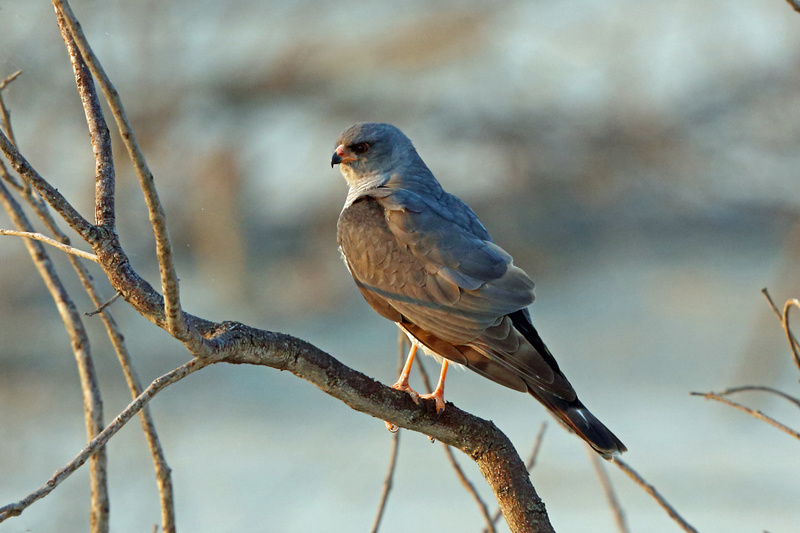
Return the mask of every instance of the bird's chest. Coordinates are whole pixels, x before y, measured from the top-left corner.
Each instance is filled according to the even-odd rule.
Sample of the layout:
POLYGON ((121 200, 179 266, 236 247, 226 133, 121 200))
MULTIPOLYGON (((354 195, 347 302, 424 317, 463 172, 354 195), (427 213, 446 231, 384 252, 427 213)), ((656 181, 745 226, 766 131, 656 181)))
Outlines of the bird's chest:
POLYGON ((399 242, 388 226, 384 209, 376 199, 366 197, 355 202, 342 211, 338 221, 337 234, 340 251, 347 266, 353 276, 362 281, 384 281, 392 283, 405 283, 424 284, 424 277, 408 248, 399 242))

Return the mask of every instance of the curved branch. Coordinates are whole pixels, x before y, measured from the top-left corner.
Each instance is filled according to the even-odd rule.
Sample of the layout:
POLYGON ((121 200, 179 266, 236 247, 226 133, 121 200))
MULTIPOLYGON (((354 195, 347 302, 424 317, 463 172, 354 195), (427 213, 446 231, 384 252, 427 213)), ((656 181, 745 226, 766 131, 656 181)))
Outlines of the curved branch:
POLYGON ((783 398, 799 407, 800 407, 800 399, 794 397, 774 388, 765 386, 739 386, 737 387, 732 387, 719 392, 719 396, 724 396, 742 392, 755 391, 768 392, 783 398))
POLYGON ((782 319, 782 325, 793 354, 795 363, 799 371, 800 369, 800 344, 790 329, 789 319, 789 315, 792 307, 800 308, 800 300, 794 299, 788 299, 784 305, 782 319))
MULTIPOLYGON (((147 167, 116 91, 91 50, 66 0, 53 0, 54 5, 68 28, 68 32, 108 100, 141 183, 155 235, 163 295, 159 293, 132 268, 115 232, 108 224, 94 226, 81 217, 58 192, 38 175, 10 143, 0 141, 0 145, 22 178, 33 185, 47 202, 73 227, 92 248, 112 285, 134 309, 184 343, 198 358, 189 363, 200 367, 216 362, 260 365, 289 371, 357 410, 400 427, 423 433, 463 452, 474 460, 496 496, 510 529, 514 532, 553 532, 544 505, 535 492, 523 463, 510 441, 494 424, 451 406, 439 416, 430 406, 417 406, 407 394, 381 384, 341 363, 315 346, 291 336, 260 330, 235 322, 216 323, 184 313, 181 307, 164 212, 155 189, 152 175, 147 167)), ((100 117, 87 111, 87 121, 98 122, 100 117)), ((88 454, 97 453, 103 444, 97 444, 88 454)), ((128 418, 136 411, 126 410, 128 418)), ((118 418, 114 424, 126 422, 118 418)))
POLYGON ((800 440, 800 432, 796 431, 772 418, 758 410, 753 409, 749 407, 727 399, 716 393, 712 392, 703 393, 697 392, 691 392, 690 394, 694 396, 701 396, 707 399, 711 399, 721 402, 744 412, 775 427, 788 434, 796 439, 800 440))
POLYGON ((114 435, 162 389, 211 363, 204 360, 194 359, 180 367, 154 380, 148 388, 144 391, 101 432, 69 463, 55 472, 53 476, 41 487, 18 502, 0 507, 0 522, 14 516, 18 516, 31 505, 51 492, 62 482, 75 472, 88 460, 94 455, 100 452, 108 441, 114 435))
POLYGON ((345 365, 313 345, 292 336, 255 329, 236 322, 226 322, 204 332, 215 345, 234 349, 221 357, 221 361, 233 364, 255 364, 289 371, 356 410, 401 427, 425 434, 462 451, 475 461, 495 494, 511 531, 551 532, 552 528, 547 517, 545 507, 532 486, 525 466, 510 441, 492 422, 484 420, 451 405, 438 416, 430 406, 417 406, 407 394, 388 387, 345 365))
MULTIPOLYGON (((103 426, 103 406, 93 360, 91 355, 89 339, 78 311, 57 273, 43 245, 36 240, 25 239, 24 242, 38 271, 53 299, 69 336, 77 365, 83 394, 84 416, 88 441, 100 432, 103 426)), ((106 468, 107 464, 105 453, 102 451, 93 457, 90 466, 91 501, 90 522, 91 531, 96 532, 108 531, 109 505, 106 468)), ((11 197, 7 188, 0 181, 0 201, 14 224, 24 232, 31 233, 33 228, 18 203, 11 197)))
POLYGON ((166 224, 166 215, 156 189, 153 175, 148 166, 118 93, 91 48, 67 0, 53 0, 53 4, 59 14, 63 16, 70 32, 89 68, 96 78, 107 100, 116 120, 121 136, 138 176, 148 210, 149 218, 154 233, 164 301, 163 306, 168 332, 185 343, 194 354, 202 353, 204 348, 201 341, 187 324, 183 315, 180 301, 178 277, 175 269, 172 248, 166 224))
POLYGON ((57 189, 53 187, 45 180, 41 176, 20 153, 15 146, 4 133, 0 130, 0 148, 14 169, 24 180, 35 188, 40 195, 75 231, 85 239, 89 238, 95 227, 82 216, 64 197, 57 189))

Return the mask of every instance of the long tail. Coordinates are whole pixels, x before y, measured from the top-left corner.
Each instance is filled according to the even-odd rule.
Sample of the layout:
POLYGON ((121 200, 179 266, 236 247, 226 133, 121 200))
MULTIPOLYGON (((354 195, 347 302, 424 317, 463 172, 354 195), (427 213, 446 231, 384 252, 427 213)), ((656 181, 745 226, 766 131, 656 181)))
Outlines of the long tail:
MULTIPOLYGON (((603 424, 590 412, 576 396, 569 400, 563 398, 534 383, 527 382, 529 393, 545 406, 553 415, 569 429, 573 431, 589 444, 597 452, 607 459, 614 454, 627 451, 625 445, 603 424)), ((554 372, 563 376, 556 361, 532 324, 528 312, 524 309, 509 315, 514 326, 536 350, 548 364, 554 372)))
POLYGON ((612 455, 627 451, 626 446, 601 422, 577 399, 569 402, 557 397, 538 391, 530 390, 529 392, 538 400, 561 422, 585 441, 596 451, 608 460, 612 455))

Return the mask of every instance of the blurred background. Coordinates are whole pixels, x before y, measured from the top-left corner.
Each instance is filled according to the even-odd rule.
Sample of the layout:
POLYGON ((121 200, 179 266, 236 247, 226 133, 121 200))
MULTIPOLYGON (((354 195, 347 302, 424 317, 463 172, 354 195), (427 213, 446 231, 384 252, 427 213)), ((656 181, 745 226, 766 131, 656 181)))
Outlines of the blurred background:
MULTIPOLYGON (((533 320, 583 400, 630 448, 625 458, 700 531, 797 531, 800 442, 729 407, 688 395, 743 384, 771 385, 796 395, 798 376, 781 329, 760 291, 767 286, 778 303, 800 294, 800 16, 783 0, 698 1, 604 0, 466 2, 406 0, 387 3, 264 0, 140 2, 75 0, 73 7, 108 74, 120 91, 165 203, 187 311, 212 320, 235 320, 300 336, 385 384, 395 381, 396 327, 368 309, 339 258, 334 227, 347 190, 339 171, 328 166, 335 140, 344 127, 361 120, 392 122, 405 131, 445 188, 470 203, 494 237, 538 283, 533 320)), ((175 484, 178 526, 181 531, 368 531, 376 510, 392 441, 382 422, 357 413, 291 375, 264 368, 215 365, 169 388, 150 403, 175 484)), ((0 255, 0 505, 20 500, 80 451, 86 440, 77 372, 64 328, 19 238, 1 238, 0 255)), ((0 2, 0 79, 21 68, 24 74, 4 92, 21 149, 35 167, 88 217, 92 214, 94 166, 82 109, 49 1, 0 2)), ((461 371, 448 379, 448 401, 498 424, 526 457, 542 420, 550 421, 532 478, 558 532, 614 532, 616 528, 581 442, 555 424, 534 400, 461 371)), ((422 435, 403 432, 395 482, 381 531, 479 531, 484 523, 439 448, 422 435)), ((159 520, 154 474, 139 424, 133 420, 109 445, 112 530, 149 532, 159 520)), ((4 531, 85 531, 88 527, 88 476, 81 470, 48 497, 0 527, 4 531)), ((137 271, 158 283, 152 235, 136 179, 117 141, 119 233, 137 271)), ((188 360, 183 347, 118 301, 112 306, 144 383, 188 360)), ((108 421, 129 402, 128 392, 98 318, 87 318, 108 421)), ((677 531, 662 510, 613 466, 608 466, 632 532, 677 531)), ((755 395, 742 399, 797 428, 797 412, 782 400, 755 395)), ((82 312, 92 309, 65 260, 52 252, 82 312)), ((493 509, 494 500, 471 460, 460 457, 466 471, 493 509)))

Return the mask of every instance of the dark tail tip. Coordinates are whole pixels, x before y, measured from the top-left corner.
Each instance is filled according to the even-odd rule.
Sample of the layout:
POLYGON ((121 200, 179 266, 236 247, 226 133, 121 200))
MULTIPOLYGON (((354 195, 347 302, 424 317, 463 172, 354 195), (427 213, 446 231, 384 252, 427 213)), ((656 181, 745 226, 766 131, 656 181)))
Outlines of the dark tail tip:
POLYGON ((584 406, 582 405, 575 407, 569 406, 563 413, 566 419, 568 420, 567 425, 589 444, 593 449, 606 459, 610 459, 613 455, 622 453, 628 450, 626 446, 601 422, 584 406))
POLYGON ((530 392, 545 405, 557 419, 583 439, 598 453, 606 459, 610 459, 614 455, 627 451, 626 446, 577 399, 570 402, 552 396, 546 399, 530 392))

